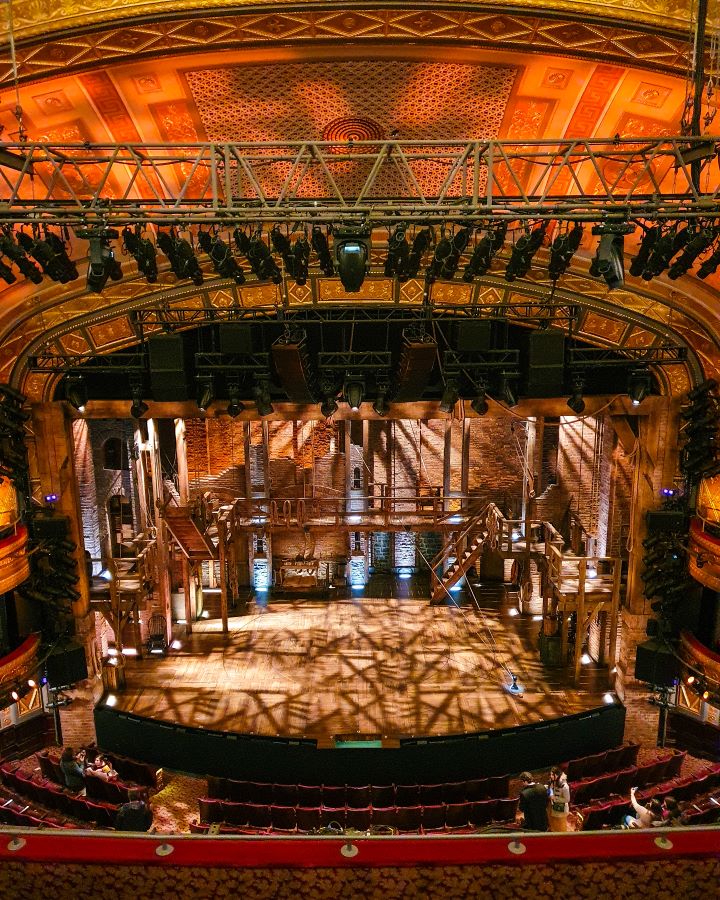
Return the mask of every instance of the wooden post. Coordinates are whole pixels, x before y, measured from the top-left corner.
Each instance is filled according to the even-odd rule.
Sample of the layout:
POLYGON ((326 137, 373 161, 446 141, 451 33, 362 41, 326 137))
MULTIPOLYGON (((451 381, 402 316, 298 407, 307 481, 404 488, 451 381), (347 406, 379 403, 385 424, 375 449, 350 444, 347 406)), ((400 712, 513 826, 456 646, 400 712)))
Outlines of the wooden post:
POLYGON ((191 589, 191 565, 189 560, 183 554, 182 563, 182 567, 184 594, 185 616, 186 623, 185 630, 186 635, 192 634, 192 612, 191 589))
POLYGON ((469 471, 470 449, 470 427, 472 420, 469 418, 464 418, 462 424, 462 440, 461 463, 461 493, 463 497, 462 503, 463 511, 468 515, 470 514, 468 497, 469 491, 469 471))
POLYGON ((189 502, 190 491, 189 490, 189 477, 187 457, 187 451, 186 432, 184 419, 180 418, 174 419, 178 482, 178 486, 181 505, 186 506, 189 502))
POLYGON ((204 608, 203 582, 202 565, 202 561, 199 560, 194 562, 195 574, 195 590, 194 594, 195 604, 194 613, 195 619, 200 617, 204 608))
POLYGON ((574 680, 577 685, 579 678, 582 652, 585 636, 585 601, 586 579, 587 559, 583 557, 579 559, 578 570, 578 589, 576 597, 576 622, 575 645, 574 672, 574 680))
POLYGON ((612 595, 610 615, 610 636, 609 641, 608 678, 610 687, 614 686, 616 678, 618 630, 619 618, 621 583, 622 566, 620 557, 613 560, 613 580, 612 595))
POLYGON ((443 459, 443 485, 444 507, 445 512, 449 511, 450 507, 449 497, 450 493, 451 479, 452 443, 452 419, 446 419, 445 425, 443 459))
POLYGON ((228 617, 227 565, 226 550, 227 531, 225 519, 220 517, 217 524, 218 532, 219 565, 220 583, 220 606, 222 626, 223 633, 227 634, 229 630, 228 617))
POLYGON ((150 452, 151 471, 154 500, 154 514, 157 537, 156 541, 157 549, 158 590, 161 607, 166 619, 168 635, 172 634, 171 582, 170 573, 170 559, 167 532, 164 516, 164 495, 158 433, 154 420, 150 419, 148 423, 148 448, 150 452))

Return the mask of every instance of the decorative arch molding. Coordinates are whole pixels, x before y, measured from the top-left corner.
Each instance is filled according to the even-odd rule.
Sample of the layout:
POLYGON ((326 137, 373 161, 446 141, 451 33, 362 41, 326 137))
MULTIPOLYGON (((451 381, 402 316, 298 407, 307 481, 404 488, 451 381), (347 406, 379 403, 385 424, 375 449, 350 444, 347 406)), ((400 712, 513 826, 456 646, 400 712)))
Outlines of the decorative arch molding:
MULTIPOLYGON (((367 278, 367 295, 337 296, 335 300, 316 299, 330 279, 317 278, 302 291, 287 282, 282 286, 251 281, 240 288, 231 280, 208 279, 201 289, 189 284, 177 286, 160 283, 151 287, 137 277, 112 286, 100 297, 79 293, 58 303, 50 324, 47 309, 32 312, 17 322, 14 330, 3 342, 0 369, 9 367, 9 381, 35 402, 51 399, 58 375, 28 371, 28 358, 50 348, 52 352, 108 354, 137 344, 141 337, 131 313, 148 309, 198 311, 197 321, 186 326, 192 328, 207 320, 202 313, 232 309, 238 317, 274 319, 281 308, 288 312, 347 306, 349 301, 363 307, 422 309, 423 285, 417 279, 405 283, 394 297, 398 286, 388 278, 367 278), (6 358, 5 347, 14 347, 13 359, 6 358), (61 313, 64 305, 75 311, 67 315, 61 313), (97 306, 88 310, 88 301, 95 299, 97 306)), ((596 295, 603 293, 596 282, 571 270, 566 277, 567 286, 554 289, 554 301, 580 308, 579 327, 574 333, 583 340, 600 347, 651 347, 667 341, 688 347, 687 361, 662 372, 665 392, 674 396, 684 393, 692 384, 709 375, 720 375, 720 344, 697 320, 660 302, 656 296, 628 293, 627 304, 614 292, 612 299, 596 295), (691 336, 699 334, 704 342, 703 353, 698 353, 691 336)), ((553 286, 537 272, 535 281, 523 280, 509 284, 499 277, 489 276, 470 286, 453 282, 438 282, 433 286, 435 307, 445 314, 482 315, 480 307, 497 306, 499 310, 510 301, 532 303, 540 315, 553 286), (471 290, 470 297, 449 302, 455 290, 463 287, 471 290)))
MULTIPOLYGON (((637 0, 631 6, 624 0, 588 0, 550 4, 534 0, 496 0, 491 5, 478 0, 467 2, 415 2, 410 6, 398 0, 358 5, 276 0, 264 5, 241 1, 231 6, 224 0, 161 0, 151 3, 134 0, 14 0, 13 9, 16 32, 17 73, 22 82, 144 58, 224 49, 286 45, 305 46, 337 41, 398 43, 408 41, 527 51, 595 60, 684 76, 689 66, 690 43, 688 37, 690 17, 688 0, 637 0)), ((9 46, 0 44, 0 84, 12 81, 13 75, 9 46)))

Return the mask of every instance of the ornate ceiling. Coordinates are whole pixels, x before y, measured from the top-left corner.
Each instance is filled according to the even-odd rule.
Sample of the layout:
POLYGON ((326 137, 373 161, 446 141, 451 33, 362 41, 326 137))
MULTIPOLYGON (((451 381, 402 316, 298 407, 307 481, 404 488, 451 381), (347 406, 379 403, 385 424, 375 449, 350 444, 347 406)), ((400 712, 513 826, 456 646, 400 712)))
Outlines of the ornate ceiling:
MULTIPOLYGON (((337 139, 358 136, 424 139, 501 137, 518 141, 569 137, 656 136, 677 134, 685 100, 685 74, 689 49, 689 2, 667 0, 543 3, 533 1, 449 3, 237 2, 231 7, 214 1, 140 3, 116 0, 13 0, 24 125, 31 138, 57 142, 337 139)), ((187 306, 309 304, 331 296, 341 302, 420 304, 423 287, 412 280, 399 290, 377 272, 360 295, 344 295, 335 283, 314 282, 304 290, 290 284, 281 295, 273 285, 249 283, 241 288, 208 278, 202 290, 177 282, 165 271, 156 286, 146 285, 123 259, 126 278, 100 296, 84 294, 81 280, 65 287, 46 282, 37 288, 21 282, 0 292, 0 381, 12 379, 39 398, 48 390, 44 375, 24 380, 23 355, 46 344, 70 352, 117 349, 138 339, 128 314, 133 306, 157 302, 158 291, 174 291, 171 301, 187 306)), ((572 269, 559 284, 568 296, 588 301, 581 326, 587 339, 605 345, 652 346, 669 334, 689 343, 706 373, 720 373, 716 308, 718 288, 688 275, 672 283, 659 278, 649 284, 629 278, 625 290, 608 293, 603 284, 587 277, 588 256, 595 244, 588 235, 572 269)), ((465 305, 489 296, 547 297, 550 287, 545 269, 510 287, 499 277, 477 285, 435 285, 435 291, 465 305)), ((18 134, 8 46, 0 37, 0 124, 8 141, 18 134)), ((679 367, 669 374, 668 389, 679 392, 688 385, 688 371, 679 367)))

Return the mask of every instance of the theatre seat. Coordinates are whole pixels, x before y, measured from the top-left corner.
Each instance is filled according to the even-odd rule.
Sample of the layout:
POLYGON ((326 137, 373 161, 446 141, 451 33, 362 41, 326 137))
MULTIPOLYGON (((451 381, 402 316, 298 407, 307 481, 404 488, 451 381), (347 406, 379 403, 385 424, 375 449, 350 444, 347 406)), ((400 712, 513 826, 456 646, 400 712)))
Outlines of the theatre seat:
POLYGON ((506 797, 498 799, 495 814, 495 821, 502 822, 506 822, 513 821, 517 814, 519 802, 519 797, 510 798, 506 797))
POLYGON ((346 818, 346 809, 344 805, 341 807, 330 807, 323 804, 320 809, 320 815, 321 827, 326 827, 333 823, 338 823, 343 830, 345 828, 346 818))
POLYGON ((309 834, 318 831, 321 826, 320 810, 319 806, 315 807, 297 807, 296 812, 297 829, 300 832, 309 834))
POLYGON ((422 807, 422 829, 423 833, 442 831, 445 829, 445 807, 441 803, 434 805, 427 805, 422 807))
POLYGON ((422 825, 422 807, 419 805, 409 806, 398 806, 396 816, 396 826, 401 833, 419 833, 422 825))
POLYGON ((293 832, 297 831, 297 822, 296 809, 291 806, 277 806, 273 805, 270 809, 271 824, 274 831, 293 832))
POLYGON ((398 812, 397 807, 393 806, 389 807, 376 807, 372 806, 372 826, 381 826, 394 828, 398 828, 398 812))
POLYGON ((370 830, 372 819, 372 811, 370 805, 363 808, 349 807, 346 810, 346 828, 364 832, 370 830))
POLYGON ((473 804, 464 802, 460 803, 451 803, 445 805, 445 823, 447 828, 462 828, 468 826, 470 819, 470 815, 473 804))
POLYGON ((371 785, 370 791, 371 805, 374 807, 387 807, 395 805, 395 785, 371 785))
POLYGON ((415 806, 420 804, 420 787, 416 784, 398 784, 395 788, 395 803, 398 807, 415 806))
POLYGON ((223 821, 223 805, 222 801, 210 798, 199 798, 198 803, 201 822, 209 824, 216 823, 223 821))
POLYGON ((349 808, 362 809, 369 808, 371 796, 371 790, 369 785, 361 786, 352 786, 348 785, 346 789, 346 804, 349 808))
POLYGON ((485 800, 474 801, 471 805, 470 815, 469 819, 471 824, 476 827, 482 827, 490 824, 495 820, 498 804, 498 800, 494 799, 487 799, 485 800))

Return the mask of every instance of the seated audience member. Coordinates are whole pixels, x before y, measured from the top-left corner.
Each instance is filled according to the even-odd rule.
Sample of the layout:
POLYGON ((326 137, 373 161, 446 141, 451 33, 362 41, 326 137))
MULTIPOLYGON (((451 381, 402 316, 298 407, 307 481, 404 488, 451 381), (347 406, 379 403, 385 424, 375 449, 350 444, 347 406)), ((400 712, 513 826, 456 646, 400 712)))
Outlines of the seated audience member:
POLYGON ((83 768, 81 764, 84 760, 84 754, 82 751, 76 755, 72 747, 65 747, 61 755, 60 765, 66 787, 74 791, 83 791, 85 787, 85 776, 83 768))
POLYGON ((117 773, 112 767, 111 763, 107 758, 99 754, 92 765, 88 770, 88 773, 103 780, 111 780, 117 778, 117 773))
POLYGON ((681 825, 682 812, 676 799, 671 796, 666 796, 662 805, 662 823, 657 823, 669 827, 673 827, 681 825))
POLYGON ((570 796, 570 790, 565 772, 557 766, 551 769, 550 782, 548 789, 550 800, 549 825, 552 832, 568 832, 568 819, 570 796))
POLYGON ((120 806, 116 815, 115 824, 115 830, 122 831, 147 832, 151 828, 153 820, 152 811, 146 799, 146 794, 143 788, 133 788, 129 790, 129 801, 120 806))
POLYGON ((649 802, 648 806, 643 806, 637 802, 635 796, 637 788, 633 786, 630 793, 630 801, 637 816, 626 815, 624 822, 625 827, 638 828, 646 828, 660 823, 662 807, 659 801, 654 799, 649 802))
POLYGON ((523 818, 523 825, 526 829, 544 832, 548 831, 548 790, 545 785, 539 784, 529 772, 522 772, 519 778, 523 784, 519 798, 519 808, 523 818))

